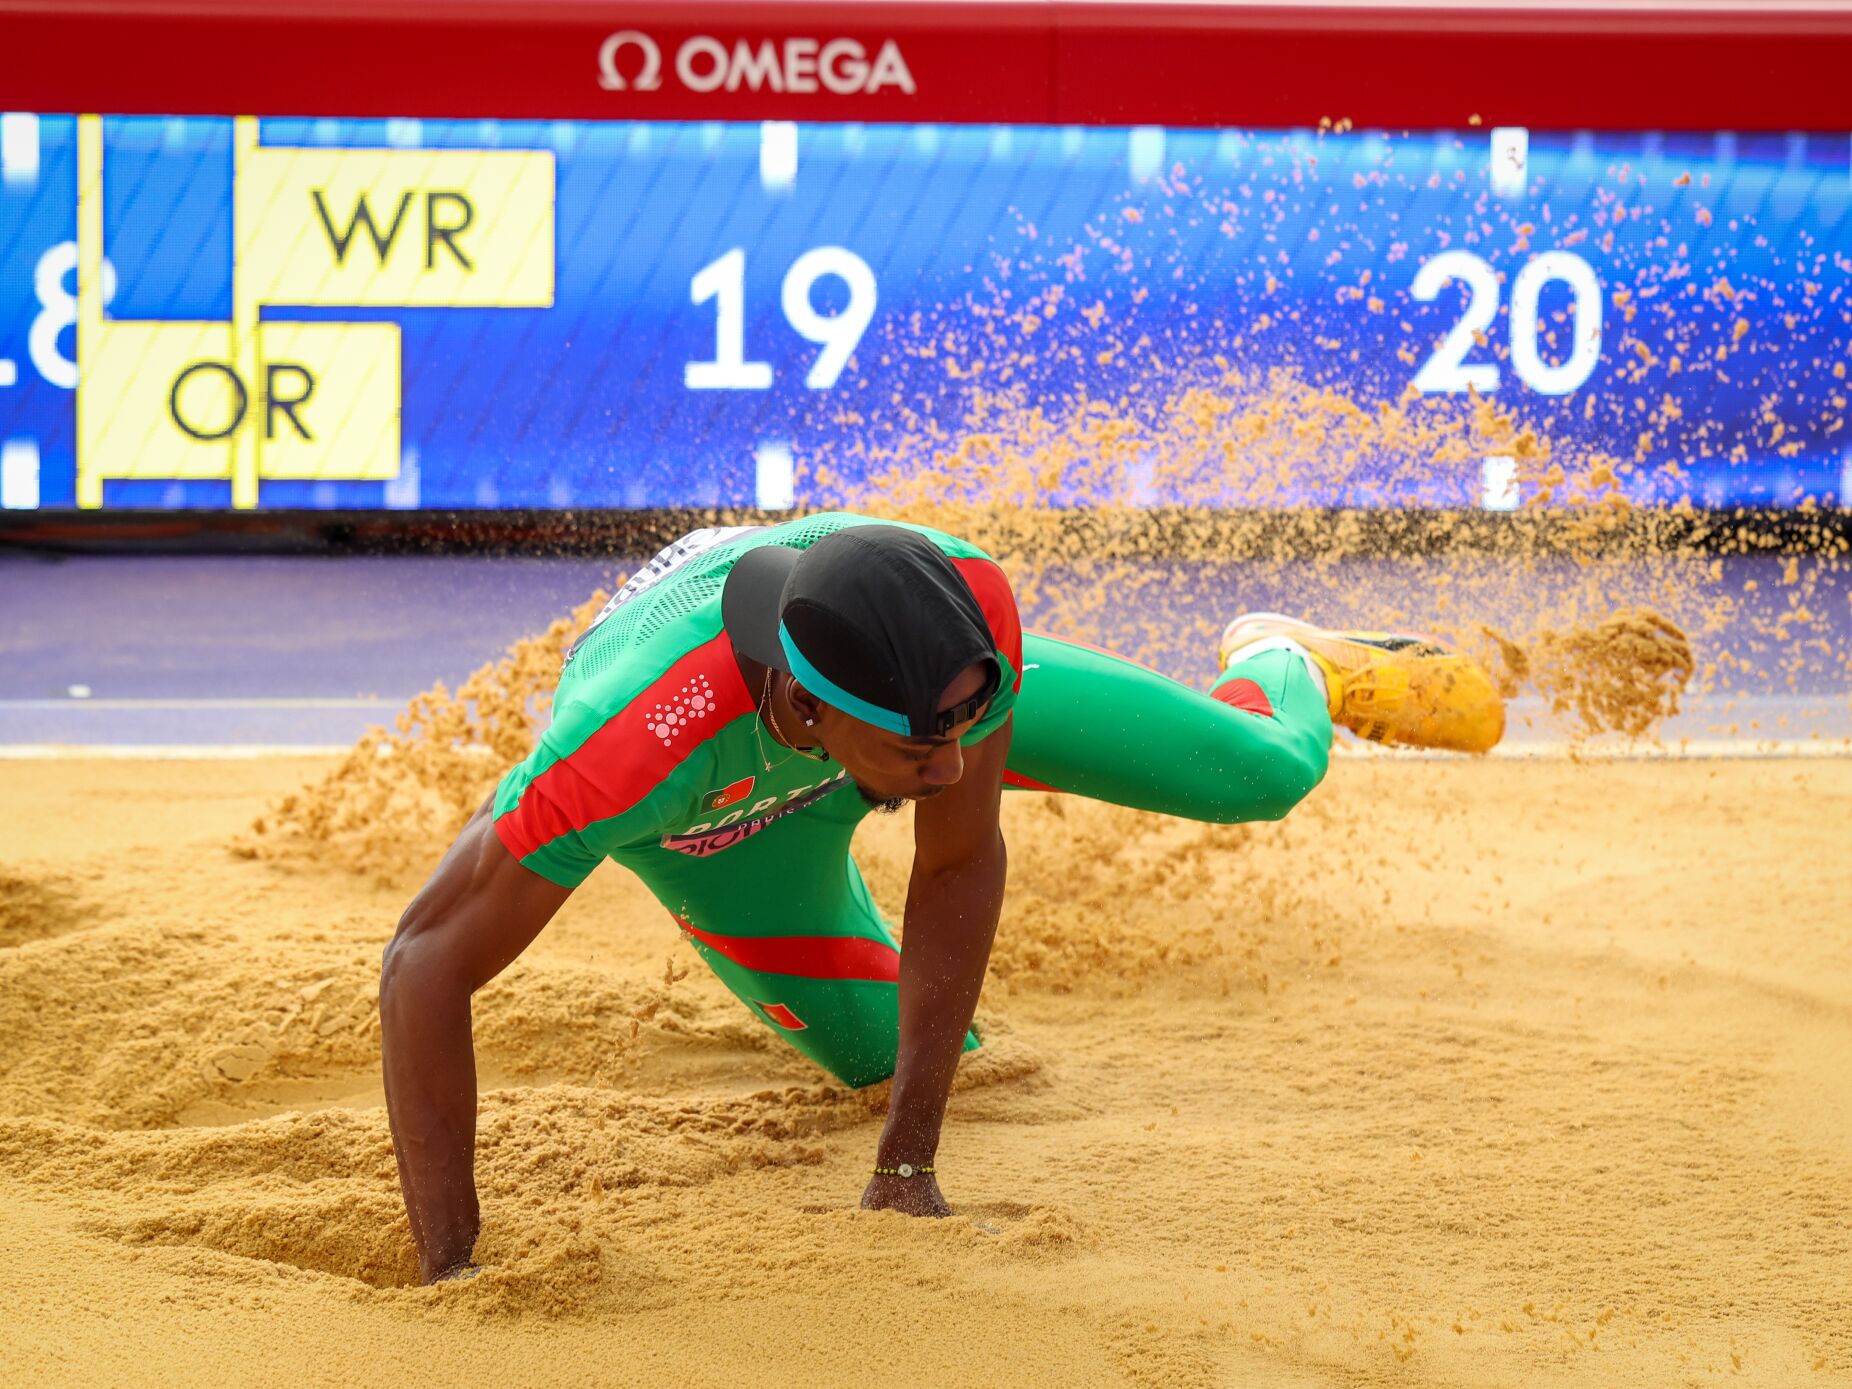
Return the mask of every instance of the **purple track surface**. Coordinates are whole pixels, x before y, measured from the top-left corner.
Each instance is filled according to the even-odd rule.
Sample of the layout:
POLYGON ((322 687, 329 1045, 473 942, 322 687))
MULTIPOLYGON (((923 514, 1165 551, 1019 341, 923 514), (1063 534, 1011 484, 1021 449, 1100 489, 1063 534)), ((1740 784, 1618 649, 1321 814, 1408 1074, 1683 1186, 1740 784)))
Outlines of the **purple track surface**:
MULTIPOLYGON (((342 746, 375 723, 389 723, 406 699, 441 679, 452 685, 517 639, 538 629, 635 564, 623 558, 153 556, 149 557, 49 557, 0 553, 0 744, 342 746)), ((1666 730, 1668 737, 1715 738, 1720 727, 1738 723, 1747 738, 1845 737, 1852 732, 1845 671, 1817 662, 1797 687, 1770 685, 1729 703, 1695 707, 1666 730)), ((1246 591, 1237 569, 1193 598, 1225 610, 1296 607, 1291 593, 1246 591)), ((1729 560, 1724 585, 1752 603, 1777 602, 1778 559, 1729 560), (1754 598, 1746 584, 1762 579, 1754 598)), ((1852 651, 1852 581, 1842 574, 1826 598, 1837 652, 1852 651)), ((1519 703, 1511 737, 1553 737, 1548 725, 1519 703)))
POLYGON ((457 557, 0 557, 0 743, 333 745, 349 743, 370 724, 388 722, 407 698, 441 679, 453 684, 511 643, 570 609, 626 565, 620 561, 457 557), (88 687, 88 698, 72 698, 72 687, 88 687))

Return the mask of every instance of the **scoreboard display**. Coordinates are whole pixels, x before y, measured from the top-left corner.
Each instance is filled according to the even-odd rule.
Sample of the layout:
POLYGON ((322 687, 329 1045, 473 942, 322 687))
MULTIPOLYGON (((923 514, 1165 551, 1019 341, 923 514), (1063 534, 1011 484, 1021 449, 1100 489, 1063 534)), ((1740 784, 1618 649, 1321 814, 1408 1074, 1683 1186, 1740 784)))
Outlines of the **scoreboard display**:
MULTIPOLYGON (((819 474, 850 485, 909 428, 953 432, 1005 363, 1018 397, 1055 413, 1078 402, 1164 399, 1228 373, 1285 370, 1369 408, 1418 398, 1468 411, 1487 400, 1554 440, 1640 462, 1620 484, 1643 504, 1852 505, 1844 415, 1852 332, 1852 135, 1845 131, 1549 130, 1469 118, 1448 129, 1359 128, 1331 119, 1294 128, 919 121, 82 114, 14 110, 0 116, 0 499, 8 509, 791 507, 816 501, 819 474)), ((662 43, 619 29, 585 56, 606 91, 680 82, 684 98, 746 90, 900 102, 929 84, 899 41, 662 43)), ((1516 506, 1517 484, 1475 467, 1372 471, 1363 467, 1247 495, 1232 464, 1228 505, 1516 506)), ((1173 502, 1157 480, 1139 500, 1173 502)))

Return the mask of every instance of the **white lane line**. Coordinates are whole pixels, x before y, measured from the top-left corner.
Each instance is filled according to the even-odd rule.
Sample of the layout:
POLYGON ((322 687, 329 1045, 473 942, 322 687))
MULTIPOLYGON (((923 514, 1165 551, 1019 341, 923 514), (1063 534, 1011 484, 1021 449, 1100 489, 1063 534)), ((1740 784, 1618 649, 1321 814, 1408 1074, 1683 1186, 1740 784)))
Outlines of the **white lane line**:
POLYGON ((1160 126, 1136 126, 1128 130, 1127 165, 1130 178, 1136 182, 1146 181, 1161 174, 1164 169, 1166 138, 1165 128, 1160 126))
POLYGON ((784 192, 793 188, 797 177, 799 157, 799 134, 797 124, 787 121, 766 121, 761 123, 759 162, 760 185, 767 191, 784 192))
POLYGON ((34 113, 8 111, 0 114, 0 182, 9 187, 27 189, 35 187, 39 178, 41 158, 40 118, 34 113))
POLYGON ((250 760, 267 758, 328 757, 343 755, 350 750, 350 745, 218 744, 135 745, 116 744, 0 744, 0 760, 250 760))
POLYGON ((755 454, 755 503, 761 510, 792 510, 796 505, 794 461, 790 445, 783 440, 765 440, 758 445, 755 454))
POLYGON ((321 698, 87 698, 0 699, 0 712, 10 709, 32 710, 164 710, 253 709, 364 709, 400 707, 408 703, 408 699, 344 698, 335 697, 321 698))
POLYGON ((1494 191, 1504 195, 1521 195, 1527 190, 1529 144, 1528 129, 1524 127, 1496 127, 1491 131, 1490 148, 1490 181, 1494 191))
MULTIPOLYGON (((39 507, 41 498, 41 459, 36 439, 22 437, 8 439, 0 443, 0 507, 9 510, 34 510, 39 507)), ((0 385, 12 384, 0 372, 0 385)), ((13 363, 7 362, 4 366, 11 368, 13 363)))
MULTIPOLYGON (((1550 740, 1522 740, 1502 744, 1483 756, 1490 760, 1621 762, 1852 758, 1852 738, 1764 740, 1720 739, 1686 739, 1663 744, 1645 743, 1597 744, 1550 740)), ((1346 739, 1332 748, 1339 758, 1366 760, 1409 761, 1440 760, 1463 761, 1478 760, 1468 755, 1438 750, 1386 747, 1346 739)))
MULTIPOLYGON (((1494 749, 1484 760, 1620 762, 1852 758, 1852 740, 1821 740, 1752 741, 1742 740, 1694 740, 1682 745, 1593 747, 1562 742, 1521 742, 1494 749)), ((129 760, 250 759, 269 757, 334 756, 350 752, 352 744, 41 744, 0 744, 0 760, 115 759, 129 760)), ((1482 759, 1441 751, 1347 744, 1339 745, 1339 759, 1398 761, 1447 761, 1468 764, 1482 759)))

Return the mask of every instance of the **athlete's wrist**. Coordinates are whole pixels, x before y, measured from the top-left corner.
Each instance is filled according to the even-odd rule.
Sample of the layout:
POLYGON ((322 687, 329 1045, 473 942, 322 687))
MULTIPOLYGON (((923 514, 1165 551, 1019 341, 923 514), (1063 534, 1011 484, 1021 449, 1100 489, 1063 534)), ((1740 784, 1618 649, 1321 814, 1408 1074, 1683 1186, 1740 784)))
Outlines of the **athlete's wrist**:
POLYGON ((871 1165, 872 1175, 887 1176, 896 1174, 909 1175, 923 1172, 929 1174, 933 1173, 937 1167, 936 1155, 916 1149, 898 1149, 893 1155, 878 1149, 871 1165), (901 1174, 903 1168, 908 1170, 901 1174))
POLYGON ((940 1125, 936 1118, 931 1122, 911 1121, 903 1115, 899 1123, 891 1118, 877 1145, 875 1165, 881 1168, 895 1168, 904 1163, 916 1168, 935 1165, 940 1125))

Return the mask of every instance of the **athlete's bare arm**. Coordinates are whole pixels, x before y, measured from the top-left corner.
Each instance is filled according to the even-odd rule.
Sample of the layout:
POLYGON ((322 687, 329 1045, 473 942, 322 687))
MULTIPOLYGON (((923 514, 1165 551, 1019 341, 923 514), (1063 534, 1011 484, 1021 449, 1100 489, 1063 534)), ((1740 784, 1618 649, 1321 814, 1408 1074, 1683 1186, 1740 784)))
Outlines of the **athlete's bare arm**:
POLYGON ((384 1082, 398 1169, 424 1283, 467 1269, 481 1223, 473 1170, 477 1090, 471 1030, 470 996, 509 965, 539 933, 571 893, 519 864, 500 841, 492 826, 492 803, 482 805, 404 914, 384 955, 380 991, 384 1082))
MULTIPOLYGON (((916 854, 907 898, 899 986, 899 1046, 888 1117, 878 1148, 876 1167, 933 1165, 954 1074, 981 989, 1003 901, 1008 857, 999 824, 1002 780, 1014 723, 1007 721, 982 742, 966 751, 963 776, 939 795, 917 802, 915 810, 916 854)), ((862 1206, 921 1215, 950 1215, 934 1176, 874 1176, 865 1191, 862 1206)))

